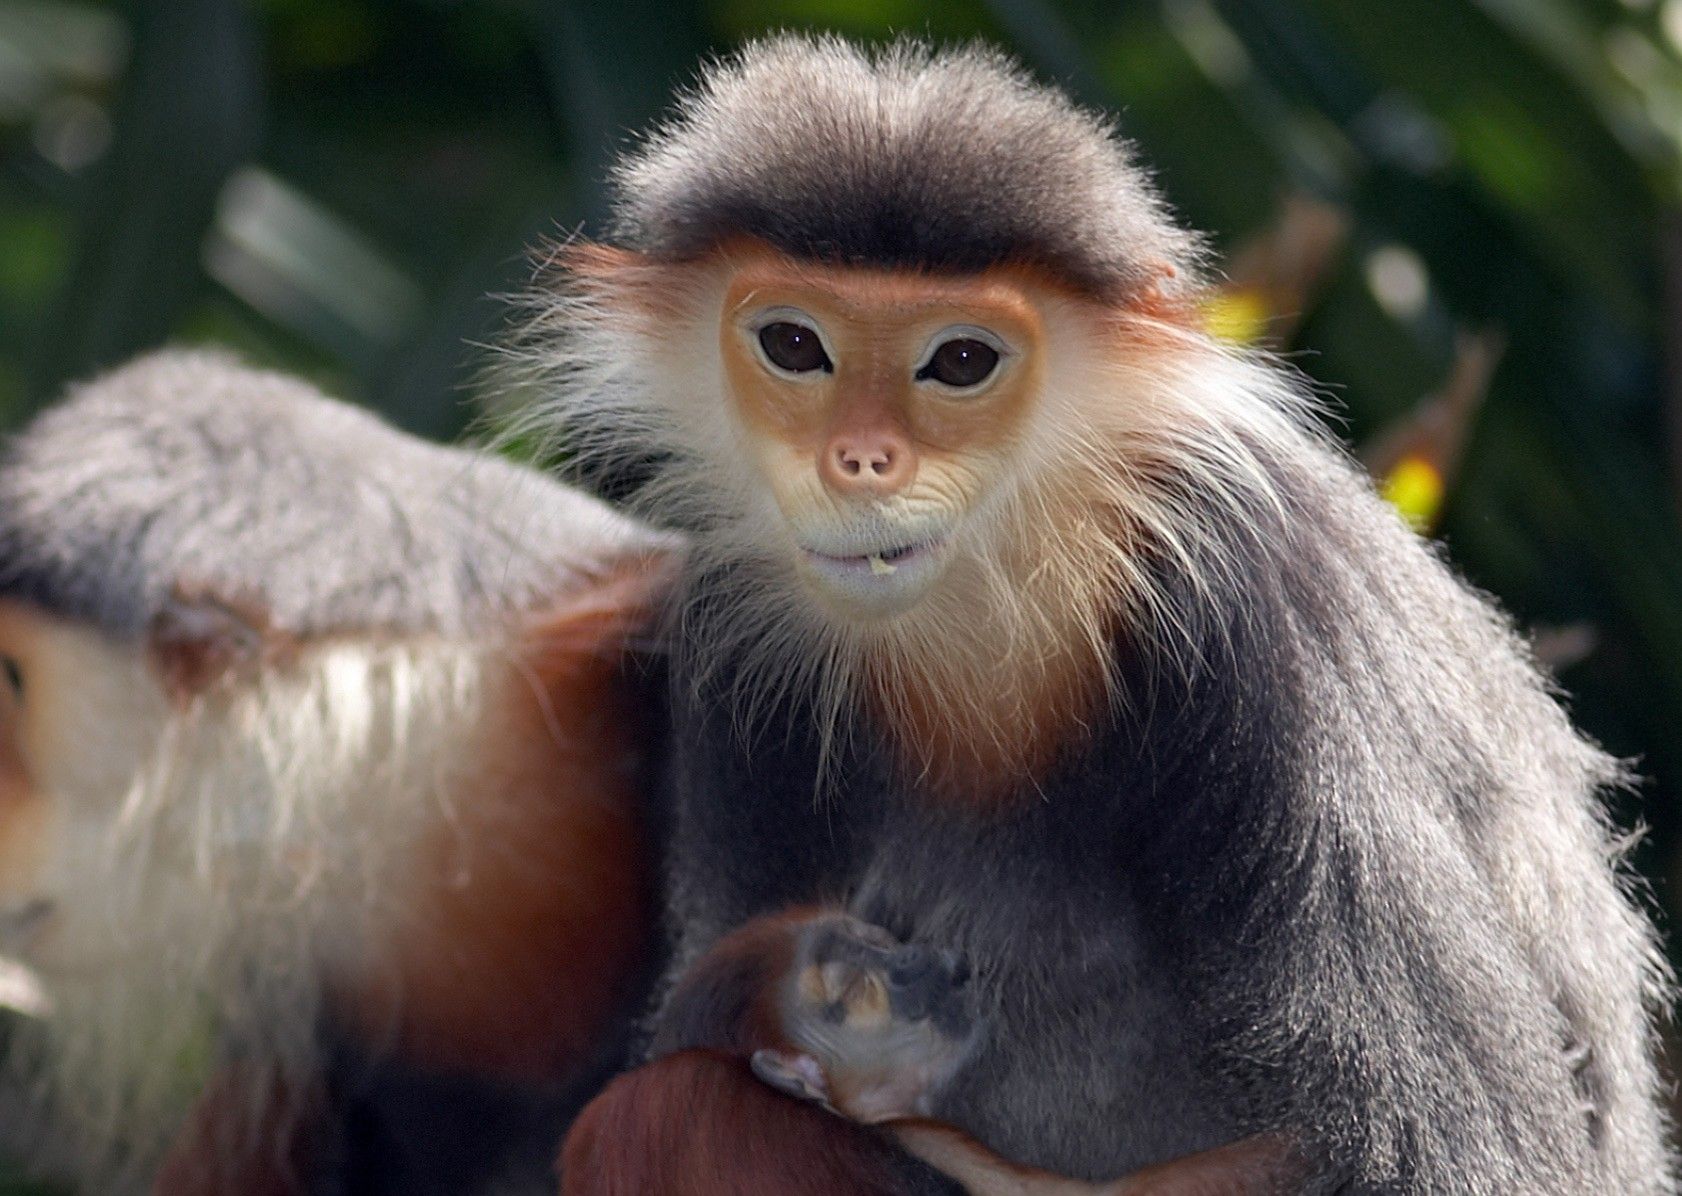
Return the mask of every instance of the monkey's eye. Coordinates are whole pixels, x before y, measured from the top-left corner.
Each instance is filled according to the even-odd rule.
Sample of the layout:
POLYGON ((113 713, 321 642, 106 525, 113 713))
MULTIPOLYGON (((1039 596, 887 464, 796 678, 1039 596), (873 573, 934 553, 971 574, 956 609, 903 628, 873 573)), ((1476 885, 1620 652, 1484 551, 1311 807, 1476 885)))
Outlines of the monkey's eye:
POLYGON ((786 321, 777 321, 764 326, 758 333, 759 344, 767 359, 778 368, 791 373, 807 373, 818 370, 833 372, 833 366, 815 330, 802 324, 786 321))
POLYGON ((24 680, 21 667, 15 658, 8 656, 0 656, 0 671, 4 677, 4 682, 10 689, 15 699, 22 699, 24 692, 24 680))
POLYGON ((1000 352, 992 346, 978 339, 967 337, 960 337, 945 341, 937 347, 927 361, 914 375, 919 381, 931 379, 956 389, 968 389, 979 385, 992 375, 1000 362, 1000 352))

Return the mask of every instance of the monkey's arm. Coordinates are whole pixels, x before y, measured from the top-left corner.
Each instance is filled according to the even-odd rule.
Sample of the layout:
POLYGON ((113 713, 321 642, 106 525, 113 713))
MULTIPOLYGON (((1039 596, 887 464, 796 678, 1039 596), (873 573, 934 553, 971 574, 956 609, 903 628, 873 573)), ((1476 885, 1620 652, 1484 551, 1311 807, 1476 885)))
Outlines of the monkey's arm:
POLYGON ((1573 789, 1598 762, 1570 739, 1564 722, 1504 643, 1478 640, 1484 660, 1466 665, 1466 639, 1433 641, 1438 614, 1461 620, 1456 636, 1490 618, 1443 573, 1406 571, 1390 513, 1359 507, 1344 475, 1305 476, 1305 463, 1278 460, 1279 488, 1305 509, 1354 511, 1361 522, 1313 537, 1282 522, 1223 548, 1245 577, 1244 605, 1225 608, 1190 594, 1191 580, 1163 569, 1211 658, 1187 670, 1177 702, 1196 718, 1140 720, 1141 752, 1160 752, 1152 792, 1125 797, 1128 815, 1150 819, 1142 852, 1126 857, 1127 872, 1157 948, 1178 974, 1185 1013, 1251 1124, 1295 1128, 1322 1171, 1313 1189, 1364 1193, 1478 1191, 1564 1192, 1647 1190, 1595 1181, 1595 1081, 1572 1075, 1573 989, 1548 973, 1566 951, 1594 956, 1596 965, 1568 972, 1576 984, 1604 983, 1596 1016, 1618 1017, 1640 989, 1621 987, 1633 922, 1617 893, 1607 842, 1577 841, 1592 794, 1573 789), (1586 878, 1583 893, 1517 884, 1549 860, 1536 845, 1482 825, 1499 814, 1536 837, 1586 878), (1376 632, 1346 629, 1368 594, 1408 637, 1418 674, 1403 674, 1376 632), (1441 719, 1422 694, 1397 695, 1426 681, 1470 694, 1441 719), (1536 735, 1535 758, 1516 768, 1508 736, 1536 735), (1477 722, 1510 704, 1514 726, 1495 733, 1477 722), (1564 918, 1620 911, 1587 934, 1564 918), (1525 926, 1547 925, 1561 941, 1526 936, 1525 926))
POLYGON ((793 1048, 759 1050, 751 1057, 755 1074, 775 1087, 829 1107, 855 1121, 878 1125, 907 1152, 958 1183, 972 1196, 1264 1196, 1289 1191, 1302 1178, 1301 1163, 1283 1136, 1262 1135, 1147 1169, 1113 1182, 1091 1183, 1012 1163, 965 1133, 927 1117, 933 1099, 970 1053, 979 1030, 966 1000, 967 969, 953 954, 900 944, 884 931, 848 916, 819 914, 801 930, 776 1006, 783 1035, 793 1048))
POLYGON ((1277 1135, 1262 1135, 1144 1169, 1110 1183, 1089 1183, 1014 1165, 953 1127, 925 1120, 906 1120, 887 1127, 904 1150, 959 1183, 970 1196, 1286 1196, 1297 1191, 1302 1167, 1289 1145, 1277 1135))
POLYGON ((1110 1183, 1089 1183, 1015 1165, 961 1132, 926 1118, 931 1099, 967 1055, 976 1028, 964 1002, 964 968, 951 954, 900 944, 884 931, 835 910, 818 908, 762 917, 726 937, 690 968, 673 993, 653 1049, 664 1056, 617 1081, 580 1116, 562 1153, 565 1196, 704 1191, 693 1177, 724 1167, 719 1192, 924 1192, 930 1178, 895 1161, 890 1141, 973 1196, 1256 1196, 1289 1190, 1295 1163, 1277 1138, 1258 1138, 1174 1162, 1110 1183), (831 1160, 840 1179, 832 1189, 813 1176, 814 1159, 831 1160), (772 1087, 807 1104, 799 1115, 772 1087), (751 1074, 765 1085, 742 1083, 751 1074))

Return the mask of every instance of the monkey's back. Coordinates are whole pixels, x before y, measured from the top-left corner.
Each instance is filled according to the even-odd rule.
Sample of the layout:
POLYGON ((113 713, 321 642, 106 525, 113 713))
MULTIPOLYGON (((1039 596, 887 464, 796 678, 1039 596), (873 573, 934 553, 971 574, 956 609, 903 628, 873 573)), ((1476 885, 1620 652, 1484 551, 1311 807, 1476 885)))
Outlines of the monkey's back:
POLYGON ((13 439, 0 462, 0 595, 21 598, 124 637, 141 631, 179 584, 211 586, 226 597, 260 602, 274 624, 295 635, 367 631, 462 633, 570 590, 601 560, 670 543, 581 493, 491 455, 421 442, 295 378, 247 367, 216 351, 168 350, 148 355, 77 388, 13 439))

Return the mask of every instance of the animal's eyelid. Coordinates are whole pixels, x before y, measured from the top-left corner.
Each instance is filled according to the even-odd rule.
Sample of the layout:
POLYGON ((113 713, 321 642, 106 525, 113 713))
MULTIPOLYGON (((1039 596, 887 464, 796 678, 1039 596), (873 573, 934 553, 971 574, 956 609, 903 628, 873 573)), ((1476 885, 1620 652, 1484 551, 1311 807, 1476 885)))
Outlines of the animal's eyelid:
POLYGON ((917 359, 915 369, 919 377, 927 369, 940 349, 952 341, 969 339, 978 341, 990 348, 1003 360, 1017 355, 1017 351, 1002 337, 983 326, 962 324, 945 327, 932 336, 917 359))

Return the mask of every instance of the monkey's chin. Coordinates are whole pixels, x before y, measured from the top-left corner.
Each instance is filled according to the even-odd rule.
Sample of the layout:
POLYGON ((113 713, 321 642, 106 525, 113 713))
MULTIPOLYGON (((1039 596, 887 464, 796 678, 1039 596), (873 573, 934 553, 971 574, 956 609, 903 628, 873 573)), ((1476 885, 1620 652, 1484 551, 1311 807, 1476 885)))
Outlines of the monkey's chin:
POLYGON ((842 617, 858 621, 874 621, 900 614, 917 604, 946 569, 946 541, 933 540, 870 554, 838 555, 802 547, 798 559, 798 573, 823 604, 842 617))

